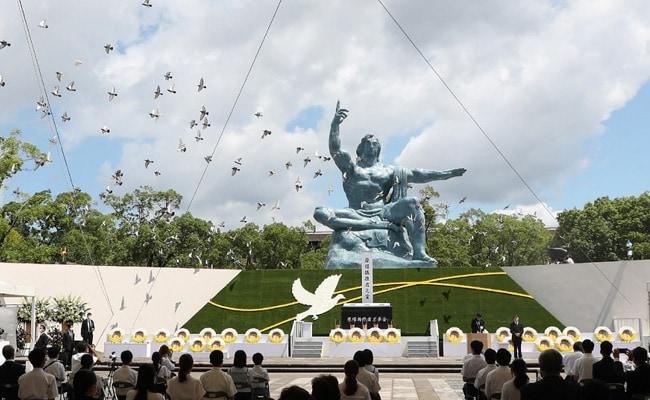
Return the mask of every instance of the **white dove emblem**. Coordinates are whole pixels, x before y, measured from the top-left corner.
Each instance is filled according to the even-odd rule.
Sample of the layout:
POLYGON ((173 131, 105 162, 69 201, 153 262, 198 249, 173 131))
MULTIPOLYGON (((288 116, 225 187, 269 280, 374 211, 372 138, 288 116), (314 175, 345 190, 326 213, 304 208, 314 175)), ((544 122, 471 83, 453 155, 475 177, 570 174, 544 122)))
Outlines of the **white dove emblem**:
POLYGON ((346 298, 340 294, 333 296, 341 276, 341 274, 329 276, 323 280, 314 293, 310 293, 303 287, 299 278, 294 281, 292 287, 292 293, 295 299, 300 303, 304 305, 310 306, 310 308, 304 312, 300 313, 296 315, 296 320, 301 321, 310 315, 315 321, 318 316, 330 310, 336 306, 339 300, 346 298))

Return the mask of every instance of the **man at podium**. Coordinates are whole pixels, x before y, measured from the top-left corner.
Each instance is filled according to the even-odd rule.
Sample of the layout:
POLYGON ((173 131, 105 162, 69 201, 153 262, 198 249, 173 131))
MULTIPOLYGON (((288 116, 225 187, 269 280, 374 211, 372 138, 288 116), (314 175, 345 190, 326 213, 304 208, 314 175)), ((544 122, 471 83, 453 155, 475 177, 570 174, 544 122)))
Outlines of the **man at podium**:
POLYGON ((477 313, 471 322, 471 332, 474 333, 483 333, 486 329, 485 323, 480 313, 477 313))

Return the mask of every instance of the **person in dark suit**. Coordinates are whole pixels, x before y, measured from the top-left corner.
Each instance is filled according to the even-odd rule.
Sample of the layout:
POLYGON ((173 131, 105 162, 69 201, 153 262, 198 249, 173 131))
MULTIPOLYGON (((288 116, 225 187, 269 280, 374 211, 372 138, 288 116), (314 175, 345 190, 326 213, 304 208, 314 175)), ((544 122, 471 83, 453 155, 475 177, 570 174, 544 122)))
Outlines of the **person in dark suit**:
POLYGON ((40 325, 40 331, 41 331, 40 335, 35 344, 35 348, 46 349, 50 341, 50 338, 46 331, 46 329, 45 325, 40 325))
POLYGON ((9 400, 18 400, 18 378, 25 373, 25 366, 17 363, 14 361, 15 351, 11 345, 5 345, 2 350, 2 355, 6 360, 0 367, 0 397, 9 400))
POLYGON ((524 328, 520 321, 519 316, 515 315, 510 326, 510 331, 512 339, 512 343, 514 348, 514 358, 522 358, 522 349, 521 351, 522 337, 524 328))
POLYGON ((62 338, 62 343, 63 351, 62 356, 64 363, 65 367, 70 367, 73 353, 74 349, 74 333, 72 327, 74 322, 70 320, 65 322, 64 326, 64 330, 62 338))
POLYGON ((627 384, 627 393, 630 398, 635 395, 650 395, 650 366, 648 363, 648 353, 646 349, 642 347, 637 347, 631 351, 631 357, 635 365, 635 369, 632 371, 625 372, 625 380, 627 384))
POLYGON ((562 369, 563 359, 561 354, 552 348, 541 353, 538 359, 542 379, 536 382, 524 385, 521 389, 521 400, 578 400, 580 397, 580 387, 576 382, 564 380, 560 374, 562 369))
POLYGON ((611 342, 607 341, 603 341, 600 346, 600 352, 602 356, 601 360, 593 364, 593 379, 602 381, 611 384, 623 384, 625 381, 623 366, 621 362, 612 358, 613 346, 611 342))
POLYGON ((81 330, 82 339, 87 343, 92 346, 93 344, 93 334, 95 329, 95 325, 92 319, 92 314, 88 312, 87 318, 82 321, 81 330))
POLYGON ((487 329, 484 321, 481 314, 477 313, 474 318, 471 322, 471 332, 474 333, 481 333, 485 330, 487 329))

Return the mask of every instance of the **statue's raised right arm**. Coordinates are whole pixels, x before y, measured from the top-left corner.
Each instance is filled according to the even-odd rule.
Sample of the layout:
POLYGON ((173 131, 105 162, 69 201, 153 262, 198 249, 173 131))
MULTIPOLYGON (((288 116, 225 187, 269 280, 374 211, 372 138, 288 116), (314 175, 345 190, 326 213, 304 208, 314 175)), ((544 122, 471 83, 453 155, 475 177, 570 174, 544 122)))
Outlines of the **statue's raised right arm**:
POLYGON ((341 144, 339 134, 339 126, 347 116, 348 110, 340 108, 340 101, 337 101, 336 108, 336 112, 331 124, 329 139, 329 147, 330 153, 337 166, 342 172, 346 172, 353 167, 353 162, 349 153, 341 149, 341 144))

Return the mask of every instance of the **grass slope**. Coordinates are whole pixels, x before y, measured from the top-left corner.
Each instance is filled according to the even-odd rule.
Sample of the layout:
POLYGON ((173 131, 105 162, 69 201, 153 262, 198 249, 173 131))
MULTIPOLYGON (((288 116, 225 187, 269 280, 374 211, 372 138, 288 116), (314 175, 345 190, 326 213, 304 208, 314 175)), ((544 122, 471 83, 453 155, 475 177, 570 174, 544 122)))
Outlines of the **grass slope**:
MULTIPOLYGON (((549 325, 561 326, 560 322, 533 299, 458 288, 418 285, 374 296, 374 301, 392 303, 394 326, 401 329, 403 334, 419 335, 426 332, 429 320, 438 319, 441 333, 451 326, 456 326, 468 331, 470 321, 476 312, 482 312, 490 331, 494 331, 498 326, 508 326, 513 314, 519 314, 524 324, 541 331, 549 325), (447 325, 443 320, 444 314, 451 317, 447 325), (442 294, 449 291, 449 300, 442 294)), ((294 302, 290 287, 295 279, 300 278, 304 287, 312 292, 325 277, 339 273, 343 275, 336 290, 360 286, 360 270, 261 270, 257 271, 243 271, 211 300, 216 303, 237 308, 257 308, 294 302)), ((261 329, 292 317, 307 308, 299 304, 279 309, 257 312, 244 312, 224 310, 208 303, 184 325, 192 332, 198 332, 205 327, 212 327, 218 332, 227 327, 232 327, 242 333, 247 329, 255 327, 261 329)), ((485 272, 484 270, 472 268, 440 268, 436 269, 387 269, 374 271, 374 284, 385 282, 420 281, 445 276, 485 272)), ((451 283, 485 287, 525 293, 508 275, 464 278, 445 281, 451 283)), ((326 336, 340 317, 340 307, 336 307, 313 321, 314 334, 326 336)), ((360 290, 344 293, 347 299, 361 295, 360 290)), ((279 326, 288 333, 291 326, 291 321, 279 326)), ((376 292, 387 287, 378 287, 376 292)))

